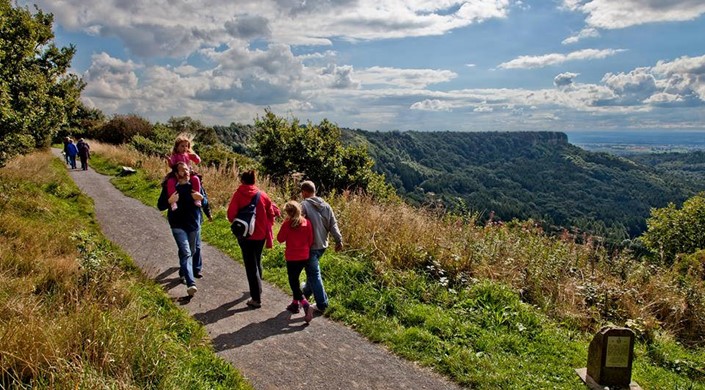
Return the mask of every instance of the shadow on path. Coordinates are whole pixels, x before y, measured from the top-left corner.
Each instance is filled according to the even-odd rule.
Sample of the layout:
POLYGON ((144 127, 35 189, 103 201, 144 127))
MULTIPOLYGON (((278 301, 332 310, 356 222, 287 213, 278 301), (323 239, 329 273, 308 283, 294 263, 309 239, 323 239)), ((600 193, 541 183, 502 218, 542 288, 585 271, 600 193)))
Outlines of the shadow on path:
POLYGON ((309 324, 304 324, 292 326, 292 323, 304 322, 302 318, 291 320, 291 313, 285 310, 276 316, 260 322, 248 324, 237 331, 227 334, 222 334, 213 339, 213 344, 216 351, 219 352, 243 346, 258 340, 262 340, 272 336, 293 333, 306 329, 309 324))
POLYGON ((194 314, 193 317, 204 325, 215 323, 234 314, 252 310, 250 307, 246 307, 235 309, 229 309, 244 301, 249 297, 249 293, 243 292, 241 297, 203 313, 194 314))
POLYGON ((155 276, 154 279, 157 283, 163 286, 166 291, 168 291, 182 283, 181 282, 180 277, 170 278, 168 277, 179 270, 179 267, 171 267, 168 268, 158 275, 155 276))

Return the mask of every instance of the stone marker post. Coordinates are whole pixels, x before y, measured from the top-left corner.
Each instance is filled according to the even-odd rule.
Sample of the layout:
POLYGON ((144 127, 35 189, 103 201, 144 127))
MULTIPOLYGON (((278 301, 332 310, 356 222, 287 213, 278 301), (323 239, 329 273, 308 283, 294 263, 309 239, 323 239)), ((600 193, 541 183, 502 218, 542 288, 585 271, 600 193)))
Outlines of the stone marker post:
POLYGON ((598 388, 606 386, 614 388, 640 389, 637 383, 631 381, 634 342, 635 338, 634 332, 627 328, 608 327, 601 328, 594 337, 589 346, 587 368, 575 370, 590 388, 598 388))

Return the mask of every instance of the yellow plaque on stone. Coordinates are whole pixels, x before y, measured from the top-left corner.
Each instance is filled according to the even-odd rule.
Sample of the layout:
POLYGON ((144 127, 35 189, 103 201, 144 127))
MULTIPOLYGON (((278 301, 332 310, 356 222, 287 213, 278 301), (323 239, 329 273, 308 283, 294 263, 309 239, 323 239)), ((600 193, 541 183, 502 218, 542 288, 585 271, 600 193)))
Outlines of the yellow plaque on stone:
POLYGON ((605 367, 627 368, 629 363, 630 343, 630 337, 616 337, 607 337, 607 348, 605 360, 605 367))

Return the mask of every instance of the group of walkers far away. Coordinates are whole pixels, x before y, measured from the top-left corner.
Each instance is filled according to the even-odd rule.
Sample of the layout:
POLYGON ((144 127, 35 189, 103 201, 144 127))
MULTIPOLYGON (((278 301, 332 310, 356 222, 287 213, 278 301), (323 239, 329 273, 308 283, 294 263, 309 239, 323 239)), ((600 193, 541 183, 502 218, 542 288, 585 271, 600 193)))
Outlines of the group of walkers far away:
POLYGON ((77 156, 80 160, 82 170, 88 170, 88 160, 90 157, 90 145, 81 137, 76 144, 71 137, 65 137, 63 141, 63 153, 65 158, 65 162, 73 169, 77 169, 76 162, 77 156))

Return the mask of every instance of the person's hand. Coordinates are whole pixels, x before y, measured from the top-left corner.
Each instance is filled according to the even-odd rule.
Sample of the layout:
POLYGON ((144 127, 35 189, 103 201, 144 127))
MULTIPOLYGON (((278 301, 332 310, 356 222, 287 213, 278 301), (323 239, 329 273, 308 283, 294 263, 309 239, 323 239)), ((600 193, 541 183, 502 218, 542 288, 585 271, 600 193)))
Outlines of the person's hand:
POLYGON ((192 192, 192 196, 194 200, 199 200, 199 201, 204 199, 203 195, 198 192, 192 192))
POLYGON ((343 244, 341 243, 336 243, 335 247, 335 251, 338 252, 343 250, 343 244))
POLYGON ((178 202, 179 198, 179 196, 178 192, 174 192, 174 194, 171 194, 173 195, 169 197, 168 202, 170 204, 172 204, 178 202))

